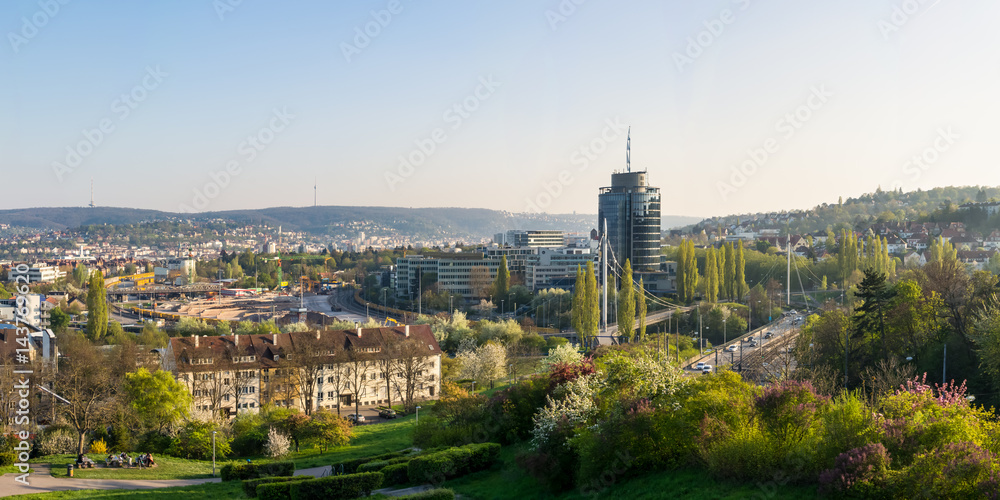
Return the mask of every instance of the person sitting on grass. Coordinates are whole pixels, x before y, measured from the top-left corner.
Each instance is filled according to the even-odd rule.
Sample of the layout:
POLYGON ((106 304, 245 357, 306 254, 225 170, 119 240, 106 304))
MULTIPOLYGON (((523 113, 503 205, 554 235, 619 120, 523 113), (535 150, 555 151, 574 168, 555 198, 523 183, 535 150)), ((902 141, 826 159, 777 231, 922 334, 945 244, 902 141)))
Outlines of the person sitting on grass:
POLYGON ((157 465, 156 464, 150 452, 147 455, 147 466, 150 467, 154 467, 157 465))

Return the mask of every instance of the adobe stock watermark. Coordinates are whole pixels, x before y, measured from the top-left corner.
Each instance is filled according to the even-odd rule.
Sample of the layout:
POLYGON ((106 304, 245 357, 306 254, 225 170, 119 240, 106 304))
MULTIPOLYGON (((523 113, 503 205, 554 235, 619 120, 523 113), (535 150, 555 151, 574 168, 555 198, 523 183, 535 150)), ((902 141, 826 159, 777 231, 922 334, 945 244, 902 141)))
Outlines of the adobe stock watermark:
POLYGON ((545 16, 552 31, 557 31, 559 24, 567 22, 568 18, 575 14, 578 7, 584 4, 588 0, 559 0, 558 4, 555 9, 549 9, 545 11, 545 16))
POLYGON ((106 117, 99 120, 96 127, 81 130, 82 139, 74 145, 67 145, 65 149, 66 155, 62 162, 56 161, 52 163, 52 168, 57 180, 61 183, 66 175, 72 173, 83 164, 84 160, 92 154, 117 128, 116 122, 119 124, 125 121, 139 105, 147 99, 152 91, 157 89, 168 75, 158 67, 146 66, 146 73, 142 78, 140 83, 134 86, 127 92, 122 94, 111 103, 110 110, 113 117, 106 117))
POLYGON ((271 117, 267 125, 261 128, 255 133, 247 136, 236 148, 237 158, 227 162, 224 169, 210 172, 208 176, 210 180, 200 188, 194 188, 192 200, 190 205, 184 204, 179 205, 179 211, 183 213, 192 213, 205 210, 214 199, 218 197, 243 170, 243 162, 249 164, 274 141, 278 134, 284 131, 296 116, 288 112, 287 107, 281 109, 273 108, 271 117))
POLYGON ((877 26, 884 40, 888 41, 892 34, 899 31, 907 23, 911 20, 925 13, 942 1, 940 0, 903 0, 902 2, 893 6, 891 14, 887 18, 878 20, 877 26))
POLYGON ((225 16, 235 11, 237 7, 241 6, 244 0, 212 0, 212 6, 221 22, 225 20, 225 16))
MULTIPOLYGON (((606 119, 600 134, 571 153, 569 157, 569 163, 576 167, 575 172, 579 173, 587 170, 591 162, 607 151, 610 144, 616 141, 627 131, 628 127, 620 121, 619 116, 612 119, 606 119)), ((543 180, 541 190, 533 198, 529 197, 525 198, 526 205, 525 212, 541 213, 551 205, 575 181, 573 168, 564 168, 551 180, 543 180)))
POLYGON ((736 166, 732 167, 729 182, 720 181, 716 184, 719 194, 725 202, 730 194, 736 193, 758 170, 766 164, 770 157, 778 152, 783 144, 789 140, 809 121, 813 118, 815 113, 825 106, 828 101, 834 94, 826 89, 823 85, 812 87, 810 94, 803 103, 777 120, 774 126, 774 130, 778 135, 765 139, 760 146, 748 149, 746 159, 736 166))
POLYGON ((607 468, 598 476, 593 478, 581 485, 579 490, 581 495, 589 498, 597 499, 600 494, 615 484, 619 478, 627 472, 634 461, 627 449, 615 451, 615 458, 609 463, 607 468))
MULTIPOLYGON (((932 165, 936 164, 946 152, 955 146, 957 139, 962 137, 955 131, 951 125, 937 128, 937 135, 928 146, 905 161, 902 166, 902 173, 909 176, 911 181, 915 182, 919 180, 924 172, 928 171, 932 165)), ((891 186, 894 190, 902 187, 902 181, 896 181, 891 186)))
POLYGON ((26 264, 19 264, 13 269, 17 274, 13 280, 16 295, 14 311, 15 339, 16 344, 13 373, 15 377, 12 393, 17 394, 17 403, 12 406, 14 429, 20 429, 14 432, 17 442, 13 448, 15 455, 15 466, 20 474, 15 476, 15 481, 28 486, 30 466, 28 462, 32 448, 30 440, 31 418, 31 378, 33 371, 30 367, 30 332, 27 319, 28 314, 27 295, 30 291, 28 274, 29 268, 26 264))
POLYGON ((374 10, 370 11, 371 20, 367 22, 362 26, 358 26, 354 28, 355 35, 351 42, 341 42, 340 47, 342 54, 349 64, 354 56, 361 54, 362 50, 368 47, 372 42, 376 38, 381 34, 383 30, 389 26, 395 16, 403 12, 404 7, 400 0, 390 0, 387 4, 385 9, 376 11, 374 10))
POLYGON ((26 16, 22 17, 20 30, 8 32, 8 39, 15 54, 19 53, 20 49, 36 37, 44 27, 62 11, 62 7, 68 4, 72 0, 41 0, 37 2, 39 10, 33 13, 30 17, 26 16))
MULTIPOLYGON (((389 190, 394 192, 398 184, 411 177, 417 169, 426 163, 442 144, 448 140, 448 136, 442 126, 433 129, 427 137, 414 140, 415 147, 407 154, 398 156, 399 163, 395 169, 387 170, 384 174, 389 190)), ((442 115, 442 119, 446 124, 450 124, 453 132, 459 129, 482 105, 487 100, 502 86, 502 82, 495 81, 492 74, 478 79, 479 83, 469 95, 445 109, 442 115)))
MULTIPOLYGON (((693 36, 687 37, 684 49, 679 52, 675 51, 671 56, 679 73, 683 72, 687 66, 692 64, 716 41, 723 35, 727 27, 736 21, 736 13, 731 8, 725 8, 715 17, 702 22, 703 29, 693 36)), ((751 5, 751 0, 731 0, 738 5, 738 11, 746 11, 751 5)))

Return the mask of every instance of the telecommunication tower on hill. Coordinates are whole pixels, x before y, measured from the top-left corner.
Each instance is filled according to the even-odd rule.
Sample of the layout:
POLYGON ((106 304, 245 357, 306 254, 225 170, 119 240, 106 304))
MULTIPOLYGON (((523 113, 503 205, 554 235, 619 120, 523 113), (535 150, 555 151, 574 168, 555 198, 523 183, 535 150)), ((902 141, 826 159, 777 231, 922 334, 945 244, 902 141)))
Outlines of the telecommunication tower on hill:
POLYGON ((89 206, 91 208, 95 208, 96 206, 94 200, 94 188, 93 179, 91 179, 91 198, 89 206))

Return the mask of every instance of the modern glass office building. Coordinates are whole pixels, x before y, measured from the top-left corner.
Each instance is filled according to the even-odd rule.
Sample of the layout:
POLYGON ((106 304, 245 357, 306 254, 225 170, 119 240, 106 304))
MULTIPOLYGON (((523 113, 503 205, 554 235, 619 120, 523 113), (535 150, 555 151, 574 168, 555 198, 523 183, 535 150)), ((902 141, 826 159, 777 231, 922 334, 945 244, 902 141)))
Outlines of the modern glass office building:
POLYGON ((634 272, 652 272, 660 270, 660 248, 661 196, 659 188, 648 186, 648 172, 622 172, 612 174, 612 186, 600 188, 598 228, 602 232, 606 218, 608 243, 612 253, 620 265, 624 265, 626 258, 630 260, 634 272))

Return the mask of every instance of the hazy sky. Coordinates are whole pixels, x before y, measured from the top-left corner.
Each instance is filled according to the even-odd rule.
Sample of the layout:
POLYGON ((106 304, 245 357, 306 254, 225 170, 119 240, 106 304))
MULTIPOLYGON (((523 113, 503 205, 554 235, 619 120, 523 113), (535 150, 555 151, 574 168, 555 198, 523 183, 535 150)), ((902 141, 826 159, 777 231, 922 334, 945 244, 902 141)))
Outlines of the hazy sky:
POLYGON ((87 205, 92 177, 98 205, 196 211, 312 204, 314 177, 322 205, 453 206, 525 211, 596 213, 596 193, 625 162, 625 126, 632 125, 632 169, 649 170, 651 182, 664 190, 663 213, 703 216, 809 206, 896 185, 906 190, 946 185, 1000 184, 994 158, 1000 132, 1000 35, 998 2, 845 0, 613 1, 608 0, 267 2, 259 0, 177 1, 168 2, 34 0, 0 3, 0 170, 3 174, 1 208, 87 205))

